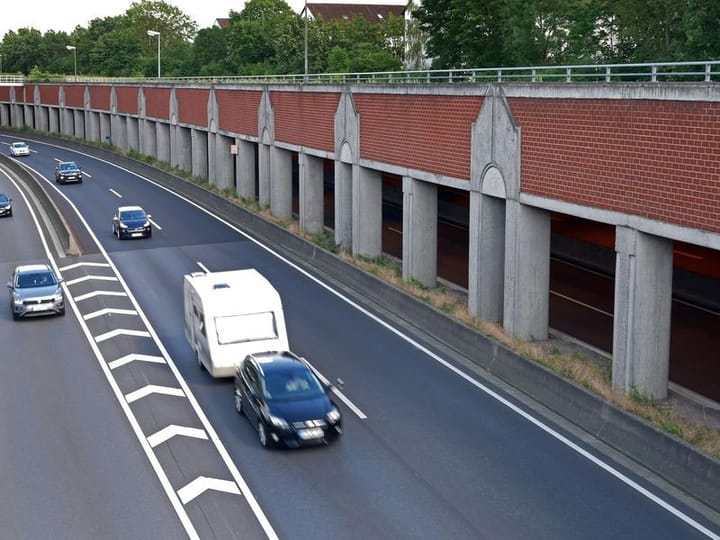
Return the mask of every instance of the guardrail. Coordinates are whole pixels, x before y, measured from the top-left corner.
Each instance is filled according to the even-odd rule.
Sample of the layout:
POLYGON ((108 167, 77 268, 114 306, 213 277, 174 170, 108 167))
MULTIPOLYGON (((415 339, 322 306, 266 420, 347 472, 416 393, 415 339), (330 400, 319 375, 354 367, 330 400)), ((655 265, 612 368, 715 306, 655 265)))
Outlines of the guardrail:
POLYGON ((0 75, 0 86, 23 86, 25 78, 21 76, 16 76, 0 75))
POLYGON ((481 68, 381 72, 267 75, 247 75, 225 76, 145 78, 71 77, 61 77, 54 79, 32 79, 36 81, 55 81, 89 83, 128 83, 145 84, 152 82, 163 84, 190 84, 194 83, 217 84, 388 84, 471 83, 560 83, 665 82, 707 82, 720 81, 720 60, 710 61, 649 63, 519 67, 481 68))

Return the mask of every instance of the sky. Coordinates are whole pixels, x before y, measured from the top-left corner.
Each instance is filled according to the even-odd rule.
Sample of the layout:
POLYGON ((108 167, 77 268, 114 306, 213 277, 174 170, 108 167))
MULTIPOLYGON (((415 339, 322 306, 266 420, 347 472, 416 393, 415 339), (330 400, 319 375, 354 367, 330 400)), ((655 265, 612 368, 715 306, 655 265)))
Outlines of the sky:
MULTIPOLYGON (((8 30, 16 31, 21 28, 32 27, 44 33, 49 30, 71 32, 79 25, 87 28, 91 19, 123 15, 132 4, 134 0, 14 0, 4 0, 5 3, 14 5, 11 10, 5 5, 0 12, 0 41, 8 30)), ((164 0, 169 4, 178 8, 196 22, 199 29, 211 26, 217 18, 227 17, 230 10, 242 11, 245 0, 164 0)), ((396 0, 321 0, 328 3, 396 4, 401 2, 396 0)), ((285 0, 295 12, 301 13, 305 0, 285 0)))

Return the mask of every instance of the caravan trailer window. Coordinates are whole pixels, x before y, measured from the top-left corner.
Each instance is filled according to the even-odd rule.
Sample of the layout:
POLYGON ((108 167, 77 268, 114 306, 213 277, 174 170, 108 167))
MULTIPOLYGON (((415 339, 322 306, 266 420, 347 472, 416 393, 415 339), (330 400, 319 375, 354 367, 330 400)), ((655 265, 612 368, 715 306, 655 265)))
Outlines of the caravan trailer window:
POLYGON ((218 343, 222 345, 227 344, 274 339, 278 337, 274 313, 272 312, 262 312, 264 313, 247 314, 214 318, 217 333, 218 343))

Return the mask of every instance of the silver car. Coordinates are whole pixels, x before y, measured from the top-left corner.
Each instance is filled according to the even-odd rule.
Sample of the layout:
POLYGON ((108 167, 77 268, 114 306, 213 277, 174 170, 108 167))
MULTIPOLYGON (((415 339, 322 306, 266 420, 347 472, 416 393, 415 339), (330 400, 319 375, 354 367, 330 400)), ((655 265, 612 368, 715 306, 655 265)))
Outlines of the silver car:
POLYGON ((61 285, 62 280, 58 279, 52 268, 46 264, 37 264, 33 265, 22 265, 15 268, 11 281, 6 284, 9 290, 11 310, 15 320, 23 317, 50 314, 65 315, 65 302, 63 290, 61 285))
POLYGON ((30 156, 30 151, 29 146, 24 142, 15 142, 10 145, 10 154, 15 157, 24 156, 30 156))

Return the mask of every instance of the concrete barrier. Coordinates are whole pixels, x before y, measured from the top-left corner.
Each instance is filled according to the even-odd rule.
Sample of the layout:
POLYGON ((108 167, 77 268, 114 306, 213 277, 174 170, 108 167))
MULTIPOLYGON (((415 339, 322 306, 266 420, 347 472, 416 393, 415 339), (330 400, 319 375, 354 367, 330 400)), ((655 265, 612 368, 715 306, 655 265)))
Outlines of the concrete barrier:
MULTIPOLYGON (((189 198, 233 223, 295 262, 309 266, 350 293, 360 303, 370 303, 415 327, 418 333, 431 336, 492 374, 650 470, 715 511, 720 513, 720 460, 701 451, 682 440, 616 407, 571 381, 544 367, 517 354, 490 338, 314 244, 294 235, 285 229, 203 187, 119 154, 73 142, 62 141, 63 145, 116 163, 189 198)), ((47 139, 57 145, 58 139, 47 139)))

